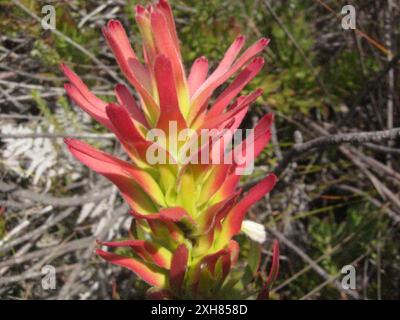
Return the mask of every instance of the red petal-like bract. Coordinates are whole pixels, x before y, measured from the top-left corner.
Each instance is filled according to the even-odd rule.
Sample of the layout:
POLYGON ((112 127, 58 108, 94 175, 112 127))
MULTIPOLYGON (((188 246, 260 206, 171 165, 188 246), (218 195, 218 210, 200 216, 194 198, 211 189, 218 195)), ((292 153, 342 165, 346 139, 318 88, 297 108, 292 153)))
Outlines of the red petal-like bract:
POLYGON ((175 291, 179 292, 182 288, 183 283, 186 272, 188 261, 188 257, 189 253, 188 250, 184 244, 180 244, 175 251, 173 255, 171 263, 171 267, 169 275, 169 280, 170 288, 175 291))
POLYGON ((141 110, 137 104, 134 98, 129 91, 129 90, 125 85, 121 84, 117 84, 115 88, 115 93, 119 103, 127 109, 132 118, 147 127, 149 127, 149 125, 143 114, 141 110))
POLYGON ((258 300, 263 300, 268 299, 269 293, 270 288, 274 282, 277 278, 279 270, 279 244, 277 240, 275 240, 273 245, 272 264, 271 266, 269 275, 261 291, 258 296, 258 300))
POLYGON ((240 232, 241 226, 243 220, 245 215, 251 206, 258 201, 265 195, 271 191, 274 186, 276 182, 276 175, 271 174, 248 191, 248 193, 240 200, 238 204, 233 207, 229 212, 225 218, 222 224, 222 231, 219 237, 219 241, 224 244, 229 241, 232 237, 240 232))
MULTIPOLYGON (((238 262, 240 246, 233 238, 241 231, 242 223, 249 209, 272 190, 277 178, 272 174, 261 180, 243 196, 239 187, 240 173, 248 169, 268 143, 271 135, 272 114, 263 116, 245 140, 228 149, 224 143, 233 139, 252 103, 262 95, 262 89, 257 89, 244 96, 239 96, 241 91, 263 69, 264 59, 258 55, 269 43, 268 39, 260 39, 245 50, 245 36, 238 35, 214 70, 209 70, 208 60, 204 57, 197 58, 186 76, 171 7, 167 0, 160 0, 156 5, 135 6, 135 16, 143 41, 143 62, 132 48, 127 33, 119 20, 111 20, 101 29, 123 74, 132 88, 120 83, 115 86, 116 101, 109 103, 95 96, 78 76, 63 63, 61 68, 68 81, 64 87, 71 100, 101 124, 114 133, 130 160, 122 160, 75 139, 65 139, 68 148, 75 158, 114 183, 130 207, 133 220, 127 239, 119 241, 98 243, 111 249, 122 247, 132 252, 128 257, 97 249, 97 255, 110 262, 129 269, 151 286, 146 296, 153 299, 190 298, 212 299, 230 296, 234 291, 232 287, 242 264, 238 262), (203 139, 203 130, 210 130, 215 133, 203 139), (225 88, 214 98, 214 92, 226 83, 225 88)), ((278 272, 279 262, 279 247, 275 242, 271 272, 259 296, 265 297, 278 272)))
POLYGON ((192 96, 202 84, 203 84, 207 77, 208 71, 208 61, 205 57, 201 57, 197 59, 196 59, 192 66, 189 76, 188 80, 188 84, 191 97, 192 96))
POLYGON ((143 263, 135 259, 122 256, 112 253, 97 249, 96 253, 105 260, 113 264, 121 266, 126 268, 134 272, 146 282, 152 286, 161 287, 165 286, 165 275, 154 270, 150 267, 143 263))
POLYGON ((98 241, 98 244, 110 247, 129 247, 137 254, 147 262, 157 265, 161 268, 168 269, 171 267, 171 253, 164 248, 151 242, 142 240, 124 240, 126 241, 110 242, 106 242, 98 241))

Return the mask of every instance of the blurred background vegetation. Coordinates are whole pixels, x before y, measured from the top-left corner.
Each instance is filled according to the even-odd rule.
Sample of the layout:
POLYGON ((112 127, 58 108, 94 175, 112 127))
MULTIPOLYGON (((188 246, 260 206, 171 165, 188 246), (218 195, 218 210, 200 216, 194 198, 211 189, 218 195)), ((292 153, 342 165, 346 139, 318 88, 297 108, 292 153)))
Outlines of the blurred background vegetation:
MULTIPOLYGON (((121 298, 142 298, 144 287, 130 273, 100 262, 89 249, 95 237, 110 238, 123 235, 129 222, 125 214, 113 218, 123 203, 108 183, 71 159, 57 135, 80 134, 96 146, 114 153, 121 152, 105 129, 93 122, 66 98, 63 88, 64 80, 58 66, 62 60, 73 68, 100 97, 113 102, 113 88, 116 83, 109 70, 120 75, 114 59, 101 34, 101 27, 111 18, 121 19, 137 52, 141 52, 141 45, 134 19, 133 5, 147 1, 121 0, 110 1, 80 0, 50 1, 28 0, 0 0, 0 127, 1 131, 0 196, 0 298, 109 298, 113 296, 111 282, 115 281, 121 298), (55 265, 59 274, 57 291, 44 291, 40 285, 40 268, 45 264, 55 265), (44 4, 55 5, 57 34, 44 30, 34 16, 42 17, 41 9, 44 4), (23 139, 9 135, 27 135, 23 139)), ((383 0, 343 1, 319 0, 172 0, 185 64, 188 69, 194 59, 204 54, 214 68, 229 45, 239 33, 246 34, 249 44, 264 35, 272 40, 265 54, 265 68, 245 90, 264 89, 264 94, 252 108, 245 125, 251 127, 254 120, 267 112, 275 112, 276 120, 272 142, 258 161, 255 175, 242 181, 245 187, 256 177, 272 171, 297 140, 309 140, 327 133, 383 130, 400 125, 399 74, 398 52, 400 29, 400 6, 397 1, 383 0), (358 31, 341 28, 341 7, 351 3, 356 9, 358 31)), ((269 197, 250 212, 249 217, 267 226, 268 242, 264 244, 264 270, 269 262, 271 241, 279 237, 282 254, 280 277, 272 294, 273 299, 400 299, 400 239, 398 223, 400 219, 400 146, 398 140, 379 144, 343 145, 314 150, 292 161, 281 175, 279 184, 269 197), (351 293, 340 288, 341 267, 353 263, 357 272, 357 290, 351 293)))

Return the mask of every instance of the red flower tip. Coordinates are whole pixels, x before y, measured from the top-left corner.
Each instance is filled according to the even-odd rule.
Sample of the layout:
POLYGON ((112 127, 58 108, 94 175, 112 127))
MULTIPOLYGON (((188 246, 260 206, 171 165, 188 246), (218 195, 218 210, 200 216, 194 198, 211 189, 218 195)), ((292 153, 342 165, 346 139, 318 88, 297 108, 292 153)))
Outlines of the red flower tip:
POLYGON ((60 69, 65 75, 65 70, 68 68, 66 64, 63 62, 59 64, 60 69))
POLYGON ((62 73, 63 71, 64 76, 68 78, 69 79, 71 79, 71 77, 75 77, 76 79, 77 75, 66 65, 68 64, 62 63, 61 62, 60 66, 62 73))
POLYGON ((239 35, 235 40, 236 44, 240 46, 241 45, 246 41, 246 37, 243 35, 239 35))
POLYGON ((126 116, 124 115, 126 114, 125 110, 118 105, 114 103, 110 103, 106 106, 105 110, 107 115, 110 119, 114 119, 115 118, 122 113, 122 115, 126 116))
POLYGON ((200 63, 208 63, 208 59, 204 56, 200 56, 202 57, 197 58, 197 61, 200 63))
POLYGON ((259 44, 265 47, 266 46, 269 44, 270 40, 271 39, 266 38, 262 38, 259 40, 259 44))
POLYGON ((254 101, 253 99, 254 102, 259 97, 263 95, 264 91, 262 88, 258 88, 252 93, 251 94, 254 98, 253 97, 254 101))
POLYGON ((120 21, 115 19, 112 19, 108 21, 107 26, 109 29, 113 29, 117 28, 122 27, 121 23, 120 21))
POLYGON ((110 103, 109 104, 108 103, 106 107, 106 111, 109 109, 114 109, 114 110, 120 107, 119 106, 119 105, 115 103, 110 103))
POLYGON ((241 35, 241 34, 237 36, 236 40, 239 41, 245 41, 246 39, 245 35, 241 35))
POLYGON ((72 84, 70 83, 64 83, 64 85, 63 85, 65 90, 68 91, 72 86, 72 84))
POLYGON ((168 8, 169 6, 169 2, 165 0, 159 0, 157 4, 157 7, 161 7, 168 8))
POLYGON ((149 3, 146 7, 147 12, 152 13, 154 11, 154 7, 150 4, 149 3))
POLYGON ((255 68, 262 67, 265 61, 263 57, 256 57, 256 59, 255 57, 251 63, 252 64, 254 65, 251 67, 255 68))
POLYGON ((141 5, 137 5, 133 8, 135 8, 135 11, 137 15, 141 15, 144 14, 145 10, 145 8, 141 5))

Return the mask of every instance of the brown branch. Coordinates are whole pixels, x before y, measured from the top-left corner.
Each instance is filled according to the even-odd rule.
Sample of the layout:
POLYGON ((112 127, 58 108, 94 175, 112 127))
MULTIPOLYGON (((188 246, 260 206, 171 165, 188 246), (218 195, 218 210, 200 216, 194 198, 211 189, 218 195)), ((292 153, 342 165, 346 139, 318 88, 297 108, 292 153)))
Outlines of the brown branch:
POLYGON ((332 145, 336 145, 344 143, 358 144, 368 142, 379 142, 383 141, 390 140, 400 137, 400 128, 394 128, 394 129, 370 132, 343 133, 319 137, 304 143, 299 144, 295 144, 291 150, 285 155, 283 159, 274 170, 275 174, 280 175, 286 168, 291 161, 295 158, 311 150, 316 148, 320 150, 332 145))

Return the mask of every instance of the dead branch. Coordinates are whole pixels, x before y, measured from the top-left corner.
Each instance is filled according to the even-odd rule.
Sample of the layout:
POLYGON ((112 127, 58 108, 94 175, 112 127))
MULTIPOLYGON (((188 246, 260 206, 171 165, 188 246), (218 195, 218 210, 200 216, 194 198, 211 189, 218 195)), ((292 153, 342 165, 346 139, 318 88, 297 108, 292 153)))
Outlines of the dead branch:
POLYGON ((328 135, 316 138, 307 142, 299 144, 295 144, 291 150, 285 155, 283 159, 274 170, 274 174, 280 175, 286 168, 291 161, 295 158, 301 155, 305 154, 312 149, 316 149, 321 150, 333 145, 337 145, 345 143, 357 144, 369 142, 380 142, 394 139, 400 137, 400 128, 394 128, 394 129, 370 132, 342 133, 332 135, 328 135))

